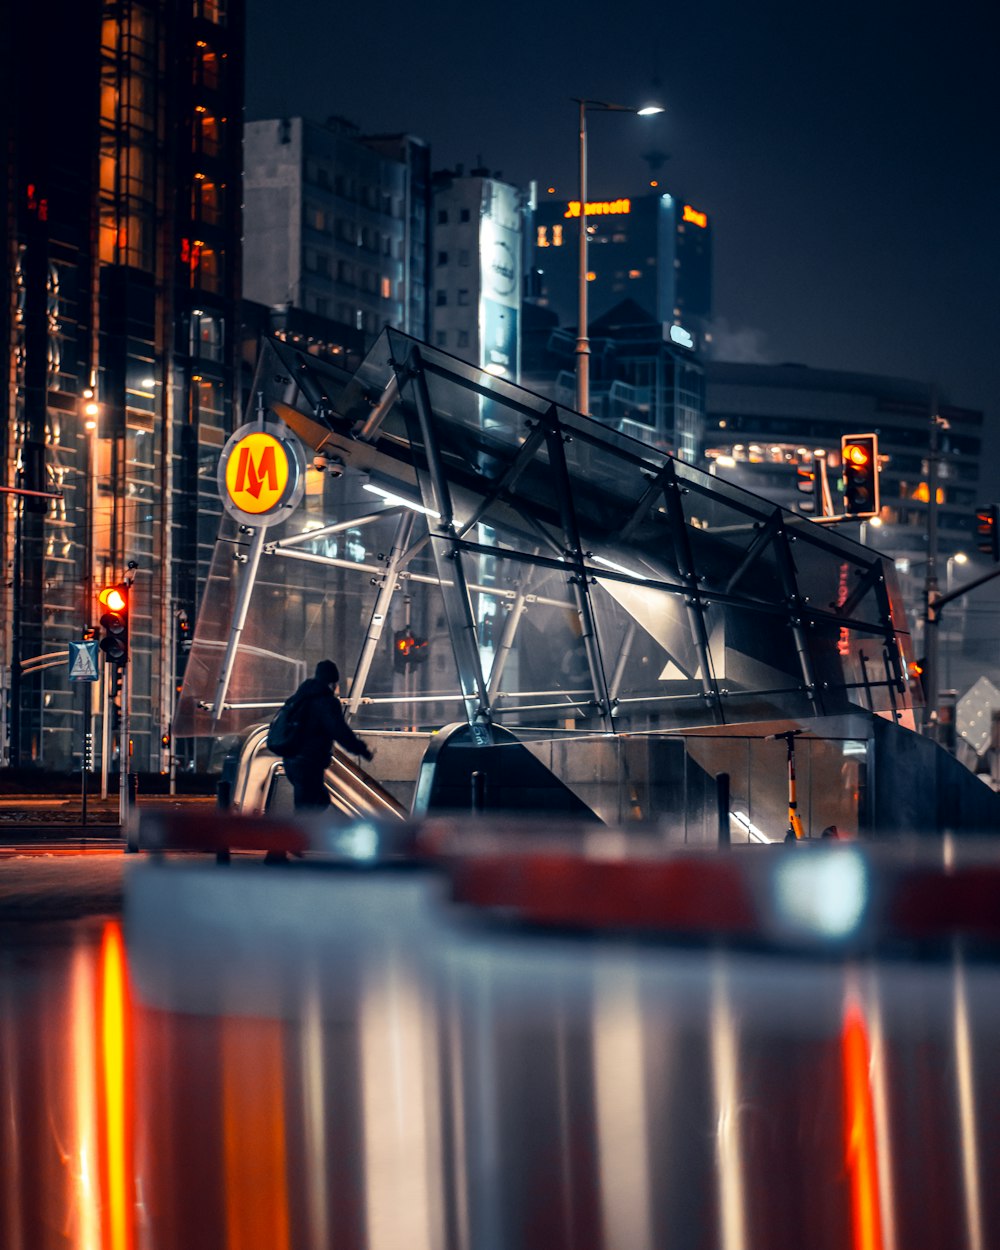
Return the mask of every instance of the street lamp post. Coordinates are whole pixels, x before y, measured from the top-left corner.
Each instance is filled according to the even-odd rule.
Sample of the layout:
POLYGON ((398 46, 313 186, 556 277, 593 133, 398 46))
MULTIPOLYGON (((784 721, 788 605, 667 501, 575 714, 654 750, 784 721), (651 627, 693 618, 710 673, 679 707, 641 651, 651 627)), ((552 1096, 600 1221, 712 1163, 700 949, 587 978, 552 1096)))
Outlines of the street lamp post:
POLYGON ((588 333, 588 271, 587 194, 587 139, 586 114, 588 110, 624 112, 642 116, 655 115, 664 111, 662 107, 653 104, 637 108, 600 101, 577 98, 578 110, 579 202, 578 275, 578 330, 576 346, 576 407, 579 412, 588 415, 590 407, 589 368, 590 347, 588 333))

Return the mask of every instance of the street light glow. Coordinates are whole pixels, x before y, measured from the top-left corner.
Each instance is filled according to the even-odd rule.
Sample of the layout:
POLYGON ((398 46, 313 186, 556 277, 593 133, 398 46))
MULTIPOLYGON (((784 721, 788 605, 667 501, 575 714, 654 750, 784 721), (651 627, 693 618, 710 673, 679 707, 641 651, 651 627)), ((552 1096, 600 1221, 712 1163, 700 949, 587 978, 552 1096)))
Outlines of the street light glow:
POLYGON ((654 105, 647 105, 637 110, 637 114, 640 116, 649 116, 663 113, 665 111, 662 106, 654 105))

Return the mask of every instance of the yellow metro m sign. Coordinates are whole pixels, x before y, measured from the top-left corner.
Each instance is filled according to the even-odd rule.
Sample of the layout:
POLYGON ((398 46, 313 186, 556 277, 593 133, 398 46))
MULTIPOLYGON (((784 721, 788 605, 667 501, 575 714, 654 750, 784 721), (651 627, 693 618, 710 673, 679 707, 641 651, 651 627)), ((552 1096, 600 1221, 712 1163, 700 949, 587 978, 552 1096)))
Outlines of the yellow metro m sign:
POLYGON ((242 522, 269 525, 284 520, 298 504, 303 493, 305 466, 303 454, 296 439, 285 427, 270 422, 263 426, 257 422, 242 427, 230 437, 220 459, 218 477, 221 497, 228 512, 242 522))
POLYGON ((281 501, 289 476, 288 455, 280 442, 270 434, 256 431, 247 435, 235 446, 227 464, 226 475, 226 486, 230 498, 237 507, 246 512, 257 514, 266 513, 281 501))

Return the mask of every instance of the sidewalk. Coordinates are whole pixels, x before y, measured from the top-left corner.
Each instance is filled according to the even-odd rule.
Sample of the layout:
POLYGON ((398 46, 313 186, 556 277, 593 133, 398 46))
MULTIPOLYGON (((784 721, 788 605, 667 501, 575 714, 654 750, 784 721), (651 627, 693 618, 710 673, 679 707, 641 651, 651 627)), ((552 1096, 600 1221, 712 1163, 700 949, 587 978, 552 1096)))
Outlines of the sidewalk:
MULTIPOLYGON (((117 793, 103 800, 98 796, 88 795, 86 825, 83 824, 81 795, 0 795, 0 846, 16 844, 74 840, 99 843, 120 842, 122 835, 119 819, 119 799, 117 793)), ((210 796, 140 794, 136 804, 138 811, 157 809, 215 809, 216 799, 210 796)))

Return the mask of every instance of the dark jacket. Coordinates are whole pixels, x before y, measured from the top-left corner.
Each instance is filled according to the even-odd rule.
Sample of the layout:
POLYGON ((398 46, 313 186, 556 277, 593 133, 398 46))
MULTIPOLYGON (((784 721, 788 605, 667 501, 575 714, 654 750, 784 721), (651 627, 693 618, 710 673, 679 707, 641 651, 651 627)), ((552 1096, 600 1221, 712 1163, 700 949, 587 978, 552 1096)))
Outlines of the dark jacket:
POLYGON ((332 746, 336 742, 349 753, 371 759, 371 752, 361 739, 352 731, 345 719, 340 701, 326 684, 315 678, 307 678, 296 691, 296 697, 305 696, 306 702, 303 718, 302 747, 295 757, 309 763, 319 765, 325 768, 332 754, 332 746))

